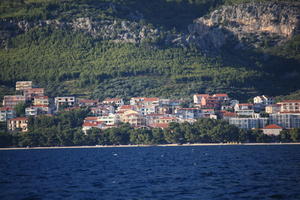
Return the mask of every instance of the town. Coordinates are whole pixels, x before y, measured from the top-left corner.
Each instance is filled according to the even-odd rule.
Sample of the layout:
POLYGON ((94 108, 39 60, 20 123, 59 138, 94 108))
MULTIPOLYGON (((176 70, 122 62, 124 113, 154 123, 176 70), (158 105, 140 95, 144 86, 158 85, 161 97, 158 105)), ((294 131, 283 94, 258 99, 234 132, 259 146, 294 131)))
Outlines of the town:
POLYGON ((168 127, 171 122, 183 123, 184 122, 193 123, 198 119, 203 118, 218 119, 223 120, 239 128, 248 130, 253 129, 260 129, 264 134, 271 135, 279 135, 281 131, 285 129, 300 128, 300 100, 286 100, 275 103, 274 98, 263 95, 254 97, 252 103, 242 103, 235 99, 231 99, 227 94, 194 94, 192 106, 187 107, 184 100, 162 99, 155 97, 132 97, 127 104, 120 98, 107 98, 102 101, 89 99, 81 99, 74 96, 62 96, 51 98, 45 95, 45 89, 34 86, 32 81, 16 81, 16 91, 17 95, 8 95, 4 96, 2 106, 0 109, 0 122, 7 124, 7 130, 13 132, 19 131, 24 132, 28 132, 28 117, 41 115, 54 116, 59 112, 83 108, 89 108, 91 113, 87 116, 82 123, 82 131, 86 134, 91 128, 106 129, 116 127, 121 123, 128 123, 135 128, 159 128, 164 129, 168 127), (20 104, 26 105, 24 116, 17 116, 16 108, 20 104))

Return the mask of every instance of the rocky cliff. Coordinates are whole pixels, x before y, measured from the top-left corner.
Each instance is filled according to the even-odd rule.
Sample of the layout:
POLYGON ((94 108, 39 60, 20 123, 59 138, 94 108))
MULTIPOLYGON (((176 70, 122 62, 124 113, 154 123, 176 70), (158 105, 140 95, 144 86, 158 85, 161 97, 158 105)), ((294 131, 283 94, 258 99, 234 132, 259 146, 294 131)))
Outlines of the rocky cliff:
POLYGON ((57 20, 49 20, 29 21, 23 20, 19 21, 15 20, 8 20, 4 19, 0 21, 0 45, 5 46, 8 39, 17 35, 23 33, 27 32, 35 28, 50 26, 55 28, 66 29, 70 29, 76 31, 80 31, 91 35, 96 38, 99 38, 105 40, 111 40, 115 42, 124 42, 137 43, 141 42, 145 40, 150 40, 154 39, 158 37, 159 33, 158 29, 152 28, 147 27, 149 26, 142 25, 134 21, 122 20, 124 21, 116 20, 93 20, 88 17, 83 18, 76 18, 71 21, 65 22, 57 20))
POLYGON ((300 8, 299 4, 291 4, 270 2, 272 3, 251 3, 228 6, 223 6, 207 15, 207 16, 196 19, 193 24, 189 25, 187 34, 172 41, 178 44, 185 44, 192 43, 205 50, 213 50, 218 49, 227 43, 234 44, 236 48, 247 47, 258 47, 279 45, 291 38, 295 35, 300 33, 300 8))

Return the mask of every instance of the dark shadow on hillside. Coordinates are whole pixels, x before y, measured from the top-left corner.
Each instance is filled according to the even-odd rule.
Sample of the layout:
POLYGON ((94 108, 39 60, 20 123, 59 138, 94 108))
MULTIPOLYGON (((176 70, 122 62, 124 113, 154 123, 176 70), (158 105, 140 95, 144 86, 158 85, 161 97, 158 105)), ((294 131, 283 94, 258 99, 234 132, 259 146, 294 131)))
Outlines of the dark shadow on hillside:
POLYGON ((127 11, 127 19, 132 20, 145 20, 146 23, 150 23, 157 27, 163 27, 166 29, 170 30, 174 28, 178 30, 186 30, 186 27, 193 22, 193 20, 206 14, 213 8, 220 4, 220 0, 197 0, 191 3, 187 0, 183 0, 179 1, 173 0, 169 1, 165 0, 133 0, 127 3, 127 7, 129 10, 119 7, 117 9, 118 13, 124 16, 127 11))

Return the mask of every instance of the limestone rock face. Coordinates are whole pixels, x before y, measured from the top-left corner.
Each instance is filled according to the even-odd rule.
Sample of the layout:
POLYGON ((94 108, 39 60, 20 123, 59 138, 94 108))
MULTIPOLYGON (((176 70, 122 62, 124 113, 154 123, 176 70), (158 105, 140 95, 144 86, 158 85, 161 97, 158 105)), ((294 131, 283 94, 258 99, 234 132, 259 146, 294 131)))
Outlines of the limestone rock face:
POLYGON ((196 45, 202 49, 206 49, 207 50, 220 48, 228 42, 236 41, 236 48, 251 46, 252 47, 260 47, 266 45, 267 42, 269 46, 279 45, 295 35, 300 33, 300 8, 299 4, 276 3, 250 3, 228 6, 224 6, 210 13, 209 15, 196 19, 193 24, 189 25, 188 30, 188 34, 180 39, 187 43, 191 43, 196 45))
POLYGON ((88 17, 83 18, 76 18, 71 21, 67 22, 63 22, 58 20, 43 20, 30 22, 24 20, 20 21, 8 20, 0 20, 0 45, 5 46, 6 41, 11 37, 15 36, 21 33, 27 32, 34 28, 49 26, 56 28, 69 29, 76 31, 80 31, 84 33, 89 34, 96 38, 99 38, 105 40, 110 40, 116 42, 122 42, 137 43, 157 38, 159 35, 158 29, 150 28, 144 25, 140 25, 140 24, 134 21, 130 21, 102 20, 93 20, 88 17))

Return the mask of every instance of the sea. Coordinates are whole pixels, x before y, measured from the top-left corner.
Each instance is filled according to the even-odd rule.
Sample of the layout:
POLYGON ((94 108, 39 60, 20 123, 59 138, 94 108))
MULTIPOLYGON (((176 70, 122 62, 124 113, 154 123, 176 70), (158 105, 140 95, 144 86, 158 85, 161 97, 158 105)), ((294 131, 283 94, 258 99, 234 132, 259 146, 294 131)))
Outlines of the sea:
POLYGON ((125 148, 91 148, 57 149, 33 149, 0 151, 0 200, 16 200, 57 199, 74 199, 91 200, 95 199, 138 200, 150 199, 157 200, 184 200, 188 199, 203 200, 215 199, 220 200, 229 200, 248 199, 252 200, 273 199, 283 199, 300 200, 300 145, 221 145, 217 146, 132 147, 125 148))

